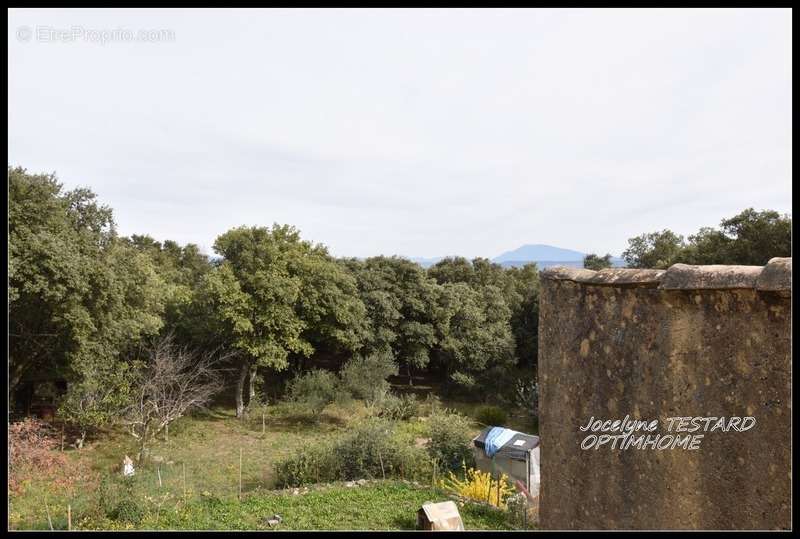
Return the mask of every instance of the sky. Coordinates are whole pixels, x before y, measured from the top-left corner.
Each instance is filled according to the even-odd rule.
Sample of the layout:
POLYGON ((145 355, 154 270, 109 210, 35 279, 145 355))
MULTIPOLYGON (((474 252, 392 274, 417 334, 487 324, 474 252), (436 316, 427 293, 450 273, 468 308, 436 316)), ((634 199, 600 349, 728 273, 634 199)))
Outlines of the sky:
POLYGON ((37 172, 55 172, 65 187, 87 186, 114 210, 119 232, 196 243, 210 255, 215 237, 237 225, 294 224, 306 239, 325 244, 334 256, 400 255, 422 257, 452 255, 493 257, 524 244, 547 244, 585 252, 621 254, 629 237, 666 228, 687 235, 750 207, 791 213, 792 26, 790 9, 717 9, 341 10, 13 9, 9 11, 9 164, 37 172))

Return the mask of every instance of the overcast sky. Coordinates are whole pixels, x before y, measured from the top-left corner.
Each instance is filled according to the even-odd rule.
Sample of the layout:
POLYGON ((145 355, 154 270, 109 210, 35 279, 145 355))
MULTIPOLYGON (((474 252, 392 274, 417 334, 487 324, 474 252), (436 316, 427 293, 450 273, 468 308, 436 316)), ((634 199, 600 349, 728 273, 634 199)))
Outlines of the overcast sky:
POLYGON ((215 237, 235 225, 294 224, 305 238, 326 244, 336 256, 367 256, 376 254, 493 256, 527 243, 542 243, 589 252, 620 254, 631 236, 666 227, 686 235, 749 207, 791 213, 791 10, 195 10, 14 10, 9 12, 9 162, 34 172, 55 171, 66 187, 88 186, 114 209, 121 234, 146 233, 156 238, 198 243, 209 254, 215 237), (145 42, 129 39, 140 30, 152 31, 145 42))

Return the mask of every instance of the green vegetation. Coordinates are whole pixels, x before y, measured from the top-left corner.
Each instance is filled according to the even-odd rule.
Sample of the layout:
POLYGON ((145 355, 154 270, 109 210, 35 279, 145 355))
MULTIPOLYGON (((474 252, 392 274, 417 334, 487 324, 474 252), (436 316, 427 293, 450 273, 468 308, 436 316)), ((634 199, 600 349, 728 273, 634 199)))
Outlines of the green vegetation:
POLYGON ((428 431, 430 438, 427 448, 430 455, 441 470, 457 470, 472 466, 475 462, 471 447, 463 442, 469 438, 473 429, 472 422, 463 415, 451 413, 446 410, 432 415, 428 418, 428 431))
POLYGON ((642 268, 666 268, 675 263, 704 264, 765 265, 772 257, 791 257, 791 217, 770 210, 756 211, 752 207, 731 218, 722 220, 719 230, 708 227, 700 229, 696 234, 690 235, 687 242, 684 237, 669 230, 644 234, 630 239, 628 248, 622 255, 629 267, 642 268))
POLYGON ((398 396, 388 393, 380 404, 378 412, 378 416, 392 420, 405 420, 410 419, 418 414, 419 410, 419 403, 415 394, 402 394, 398 396))
POLYGON ((612 258, 611 254, 607 254, 601 257, 595 254, 587 254, 583 260, 583 267, 587 269, 595 270, 595 271, 610 267, 612 266, 611 259, 612 258))
MULTIPOLYGON (((30 398, 36 383, 57 409, 54 432, 34 422, 9 424, 11 526, 17 530, 64 526, 66 505, 71 506, 76 528, 217 527, 221 529, 260 529, 265 511, 285 512, 285 528, 411 528, 411 508, 438 493, 395 482, 406 479, 431 484, 429 474, 468 467, 473 455, 467 443, 483 422, 535 433, 538 402, 536 380, 539 280, 536 264, 507 269, 486 259, 445 258, 427 270, 404 258, 379 256, 363 260, 334 258, 324 246, 304 240, 293 226, 238 227, 221 233, 214 243, 215 259, 193 246, 139 235, 118 236, 112 213, 85 187, 66 192, 55 176, 9 167, 9 368, 12 417, 16 420, 32 413, 30 398), (276 486, 372 478, 382 482, 354 490, 339 486, 303 495, 307 503, 268 490, 276 486), (119 466, 124 455, 133 457, 139 470, 134 478, 122 481, 119 466)), ((721 223, 721 230, 703 229, 687 241, 668 230, 631 239, 625 258, 632 267, 665 267, 675 262, 757 264, 791 253, 791 218, 773 212, 748 210, 721 223)), ((505 527, 502 515, 465 506, 465 519, 476 527, 505 527)), ((601 267, 609 258, 590 255, 586 267, 601 267)))
POLYGON ((298 376, 290 382, 287 393, 293 401, 311 412, 314 417, 319 416, 326 406, 334 402, 342 396, 339 388, 340 384, 339 380, 335 374, 321 369, 313 369, 298 376))
POLYGON ((506 411, 499 407, 490 405, 483 405, 476 410, 476 419, 481 423, 488 426, 503 426, 506 424, 508 417, 506 411))
MULTIPOLYGON (((296 495, 286 492, 252 493, 241 501, 223 500, 212 496, 183 505, 177 509, 147 516, 137 521, 136 525, 129 521, 108 519, 87 522, 87 529, 166 529, 199 530, 410 530, 416 529, 416 511, 426 501, 445 498, 447 494, 443 490, 432 487, 419 487, 396 481, 371 482, 363 486, 349 487, 341 484, 331 485, 296 495), (270 526, 267 519, 277 514, 281 517, 281 522, 270 526)), ((481 504, 466 503, 459 509, 466 529, 474 530, 513 529, 505 513, 481 504)))
POLYGON ((375 352, 367 357, 359 356, 352 359, 345 364, 340 373, 343 388, 356 398, 364 400, 369 406, 381 403, 387 396, 389 389, 388 377, 398 374, 398 368, 392 357, 391 351, 375 352))
MULTIPOLYGON (((139 390, 135 366, 150 343, 171 334, 177 345, 204 352, 216 351, 221 358, 225 391, 236 402, 236 416, 242 418, 251 404, 284 397, 286 381, 315 369, 342 371, 343 388, 375 405, 383 399, 386 375, 402 373, 411 389, 420 378, 434 381, 445 394, 508 404, 507 392, 498 390, 519 376, 534 377, 538 315, 538 275, 535 265, 505 269, 484 259, 447 258, 428 270, 399 257, 373 257, 365 260, 335 259, 324 246, 307 242, 292 226, 238 227, 221 234, 213 244, 219 259, 206 258, 194 245, 181 246, 168 240, 161 243, 147 236, 119 237, 110 208, 98 204, 88 188, 65 192, 54 175, 37 175, 9 166, 9 281, 11 394, 16 395, 24 380, 43 374, 68 381, 68 392, 60 401, 59 418, 80 432, 80 440, 121 422, 139 390)), ((26 413, 25 404, 14 399, 15 413, 26 413)))
MULTIPOLYGON (((26 468, 11 498, 10 526, 14 529, 49 529, 47 510, 56 529, 66 528, 66 507, 70 503, 73 529, 265 529, 265 519, 277 513, 284 518, 278 529, 414 529, 416 511, 423 502, 450 500, 450 493, 434 489, 429 449, 417 446, 414 441, 457 421, 464 429, 446 439, 454 446, 466 447, 465 442, 479 431, 479 425, 470 419, 437 410, 440 420, 417 416, 404 422, 369 418, 369 410, 359 401, 329 405, 316 422, 308 422, 287 403, 271 406, 263 433, 260 422, 237 420, 234 408, 217 408, 175 421, 168 441, 161 438, 152 445, 148 461, 136 467, 136 475, 125 479, 120 472, 122 457, 137 450, 137 442, 123 431, 111 430, 81 450, 47 451, 64 461, 46 469, 26 468), (311 452, 337 463, 337 474, 294 483, 299 489, 272 490, 285 483, 281 465, 311 452), (239 501, 239 450, 242 454, 242 497, 239 501), (366 485, 347 486, 346 480, 370 479, 366 485)), ((510 529, 512 516, 476 504, 459 508, 468 529, 510 529)), ((432 447, 443 447, 441 433, 432 447)))

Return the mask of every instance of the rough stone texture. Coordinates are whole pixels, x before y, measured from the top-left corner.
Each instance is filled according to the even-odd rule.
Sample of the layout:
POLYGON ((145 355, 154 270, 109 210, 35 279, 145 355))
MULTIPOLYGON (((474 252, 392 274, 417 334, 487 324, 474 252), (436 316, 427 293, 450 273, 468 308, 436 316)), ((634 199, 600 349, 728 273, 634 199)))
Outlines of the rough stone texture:
POLYGON ((592 283, 600 273, 551 268, 542 272, 539 337, 541 469, 541 528, 546 529, 778 529, 790 527, 791 479, 791 260, 774 258, 765 269, 736 266, 674 266, 661 275, 633 273, 642 270, 613 270, 614 280, 592 283), (587 434, 578 429, 591 418, 622 419, 627 414, 636 419, 660 419, 659 433, 666 433, 665 418, 679 416, 754 416, 758 424, 747 432, 706 432, 698 450, 612 450, 608 445, 598 450, 581 451, 580 442, 587 434), (651 286, 624 286, 638 278, 651 286))
POLYGON ((663 277, 660 287, 666 289, 707 289, 711 290, 728 289, 754 289, 757 279, 763 270, 762 266, 732 266, 714 265, 700 266, 681 264, 675 264, 668 269, 663 277))
POLYGON ((559 266, 555 266, 543 270, 541 273, 542 278, 560 279, 578 281, 584 279, 592 278, 597 272, 593 270, 559 266))
POLYGON ((651 286, 655 286, 659 284, 665 271, 663 270, 638 269, 607 268, 596 272, 594 276, 577 281, 593 284, 620 285, 651 286))
POLYGON ((760 274, 756 283, 756 288, 763 291, 767 291, 790 292, 791 288, 792 267, 791 258, 773 258, 768 263, 760 274))

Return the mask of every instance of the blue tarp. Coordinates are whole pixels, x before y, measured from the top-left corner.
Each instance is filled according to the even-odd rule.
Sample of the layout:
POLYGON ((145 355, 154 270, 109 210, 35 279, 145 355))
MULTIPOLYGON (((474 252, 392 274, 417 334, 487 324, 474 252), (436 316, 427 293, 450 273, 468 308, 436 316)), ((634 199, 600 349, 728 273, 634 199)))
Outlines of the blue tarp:
POLYGON ((485 437, 484 446, 484 451, 488 457, 492 457, 508 442, 517 434, 517 431, 500 427, 492 427, 485 437))

